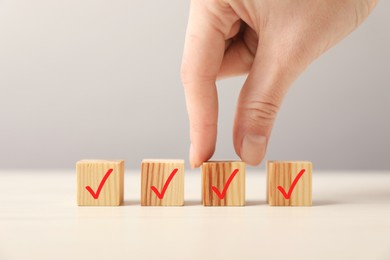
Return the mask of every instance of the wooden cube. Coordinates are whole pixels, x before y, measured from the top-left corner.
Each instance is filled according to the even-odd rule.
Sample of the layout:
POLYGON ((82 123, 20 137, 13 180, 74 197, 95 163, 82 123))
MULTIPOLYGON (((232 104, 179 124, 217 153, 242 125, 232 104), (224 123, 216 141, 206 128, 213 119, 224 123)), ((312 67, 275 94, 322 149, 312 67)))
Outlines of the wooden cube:
POLYGON ((267 166, 267 201, 270 206, 312 206, 312 163, 305 161, 268 161, 267 166))
POLYGON ((163 160, 147 159, 142 161, 141 170, 141 206, 184 206, 184 160, 163 160))
POLYGON ((118 206, 123 203, 124 195, 124 160, 81 160, 76 163, 77 187, 77 202, 79 206, 118 206))
POLYGON ((240 161, 209 161, 202 164, 202 198, 204 206, 245 206, 245 163, 240 161))

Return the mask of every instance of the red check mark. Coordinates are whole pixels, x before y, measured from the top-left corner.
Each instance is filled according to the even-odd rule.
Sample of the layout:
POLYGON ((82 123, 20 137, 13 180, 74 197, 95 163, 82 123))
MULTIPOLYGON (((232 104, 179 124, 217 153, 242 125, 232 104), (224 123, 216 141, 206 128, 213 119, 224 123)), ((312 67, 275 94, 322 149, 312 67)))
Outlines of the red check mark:
POLYGON ((175 174, 176 174, 178 170, 176 167, 171 173, 168 178, 163 187, 161 193, 159 192, 155 186, 151 186, 152 191, 155 192, 155 193, 159 199, 163 199, 164 196, 167 189, 175 174))
POLYGON ((305 170, 306 169, 302 169, 295 178, 292 183, 287 194, 283 187, 279 186, 277 187, 280 192, 281 192, 285 199, 290 199, 292 193, 297 183, 303 174, 304 174, 305 170))
POLYGON ((224 198, 226 194, 227 190, 229 187, 233 179, 236 175, 238 173, 239 169, 235 169, 231 174, 226 183, 224 186, 222 193, 214 186, 212 186, 212 189, 220 199, 224 199, 224 198))
POLYGON ((109 169, 104 176, 102 180, 99 185, 97 190, 96 193, 94 192, 90 186, 87 186, 85 187, 90 193, 93 197, 94 199, 98 199, 101 191, 106 181, 110 175, 112 173, 113 169, 109 169))

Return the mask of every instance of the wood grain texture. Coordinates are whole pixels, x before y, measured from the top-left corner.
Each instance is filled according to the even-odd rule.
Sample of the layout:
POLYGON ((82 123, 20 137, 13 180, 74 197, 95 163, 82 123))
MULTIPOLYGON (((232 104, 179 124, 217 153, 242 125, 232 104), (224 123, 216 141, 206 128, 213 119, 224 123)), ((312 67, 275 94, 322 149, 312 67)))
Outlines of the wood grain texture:
POLYGON ((118 206, 122 204, 124 199, 124 160, 81 160, 76 163, 77 187, 77 202, 79 206, 118 206), (102 188, 98 198, 96 200, 86 188, 86 186, 89 186, 96 192, 104 176, 109 169, 113 169, 112 173, 108 177, 102 188))
POLYGON ((202 198, 204 206, 245 206, 245 163, 240 161, 209 161, 202 164, 202 198), (231 175, 236 169, 238 169, 237 173, 226 190, 225 198, 221 199, 212 188, 214 186, 222 193, 226 184, 228 180, 231 175))
POLYGON ((267 161, 267 201, 269 205, 274 206, 312 206, 312 163, 307 161, 267 161), (285 191, 287 193, 296 177, 303 168, 305 171, 298 181, 291 194, 290 198, 286 199, 278 188, 280 185, 285 191))
POLYGON ((142 160, 141 169, 141 206, 184 206, 184 160, 168 160, 150 159, 142 160), (176 168, 177 170, 176 174, 173 177, 166 189, 162 199, 161 200, 151 188, 153 186, 160 192, 162 192, 163 188, 171 174, 176 168))

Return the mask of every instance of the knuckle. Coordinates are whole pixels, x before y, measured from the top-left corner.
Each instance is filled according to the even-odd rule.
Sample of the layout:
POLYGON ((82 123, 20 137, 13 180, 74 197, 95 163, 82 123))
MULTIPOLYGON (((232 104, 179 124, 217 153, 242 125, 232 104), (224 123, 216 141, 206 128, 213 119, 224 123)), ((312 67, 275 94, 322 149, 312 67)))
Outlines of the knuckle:
POLYGON ((209 133, 214 133, 216 130, 218 126, 217 123, 211 122, 205 122, 201 123, 191 123, 191 132, 198 134, 209 133))
POLYGON ((202 68, 200 69, 192 68, 185 64, 183 64, 181 68, 181 73, 180 71, 181 76, 181 80, 184 88, 189 88, 189 87, 201 84, 210 84, 216 81, 216 77, 211 73, 202 68))
POLYGON ((248 119, 249 119, 249 123, 255 127, 260 126, 267 126, 272 125, 276 117, 279 110, 279 106, 275 105, 274 103, 262 101, 252 101, 244 109, 248 119))

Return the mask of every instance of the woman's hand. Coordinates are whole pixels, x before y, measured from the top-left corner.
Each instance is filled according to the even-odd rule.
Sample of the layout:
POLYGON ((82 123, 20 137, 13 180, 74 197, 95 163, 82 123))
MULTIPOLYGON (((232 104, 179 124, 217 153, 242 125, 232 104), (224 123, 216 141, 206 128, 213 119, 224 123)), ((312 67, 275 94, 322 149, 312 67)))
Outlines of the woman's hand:
POLYGON ((190 134, 191 138, 190 161, 192 167, 197 167, 214 155, 217 133, 217 121, 218 109, 217 92, 215 83, 218 78, 249 73, 238 100, 233 133, 234 146, 237 153, 247 164, 258 165, 264 157, 274 121, 288 88, 310 63, 356 28, 369 14, 376 4, 376 0, 192 0, 182 64, 182 76, 190 122, 190 134))

